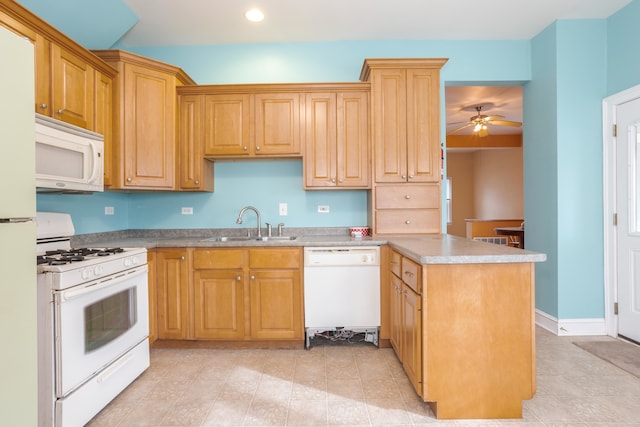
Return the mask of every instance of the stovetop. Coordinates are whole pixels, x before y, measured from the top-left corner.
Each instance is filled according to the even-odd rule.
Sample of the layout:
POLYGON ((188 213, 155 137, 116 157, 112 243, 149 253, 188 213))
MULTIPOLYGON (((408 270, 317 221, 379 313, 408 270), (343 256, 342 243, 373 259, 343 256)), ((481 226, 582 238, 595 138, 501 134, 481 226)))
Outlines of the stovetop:
POLYGON ((46 251, 37 257, 37 270, 39 274, 52 276, 53 289, 62 289, 98 279, 147 264, 146 248, 63 248, 46 251))
POLYGON ((37 256, 37 265, 45 264, 48 265, 63 265, 76 262, 80 262, 97 257, 104 257, 122 253, 126 250, 122 248, 73 248, 69 249, 48 250, 42 255, 37 256))

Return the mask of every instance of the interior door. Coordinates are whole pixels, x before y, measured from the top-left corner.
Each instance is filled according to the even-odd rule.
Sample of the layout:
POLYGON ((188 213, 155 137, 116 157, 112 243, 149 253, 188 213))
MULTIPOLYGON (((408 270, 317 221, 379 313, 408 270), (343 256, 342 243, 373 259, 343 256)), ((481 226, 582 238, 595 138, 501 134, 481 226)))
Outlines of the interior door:
POLYGON ((618 225, 616 229, 618 262, 617 268, 618 322, 618 334, 625 337, 640 342, 640 98, 617 106, 617 133, 618 143, 616 149, 617 177, 616 202, 616 208, 618 215, 618 225))

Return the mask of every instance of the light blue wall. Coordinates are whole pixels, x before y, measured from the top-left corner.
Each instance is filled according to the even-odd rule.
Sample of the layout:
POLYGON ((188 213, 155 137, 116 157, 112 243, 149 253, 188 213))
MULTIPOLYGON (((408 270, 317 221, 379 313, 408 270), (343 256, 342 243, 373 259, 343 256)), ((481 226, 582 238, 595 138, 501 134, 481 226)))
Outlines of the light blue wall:
POLYGON ((532 40, 532 81, 526 84, 523 91, 523 120, 524 200, 526 239, 526 248, 547 254, 547 262, 536 264, 536 308, 556 318, 558 311, 558 239, 557 220, 558 216, 557 189, 558 159, 556 149, 557 110, 556 63, 555 47, 556 41, 556 28, 552 25, 532 40))
POLYGON ((603 232, 602 165, 602 117, 601 102, 606 92, 606 21, 583 20, 579 21, 560 21, 557 25, 558 134, 558 230, 559 302, 558 317, 565 319, 604 316, 603 232))
POLYGON ((633 0, 629 5, 610 17, 607 22, 607 96, 617 93, 634 86, 640 84, 640 56, 637 51, 637 44, 640 39, 640 0, 633 0))

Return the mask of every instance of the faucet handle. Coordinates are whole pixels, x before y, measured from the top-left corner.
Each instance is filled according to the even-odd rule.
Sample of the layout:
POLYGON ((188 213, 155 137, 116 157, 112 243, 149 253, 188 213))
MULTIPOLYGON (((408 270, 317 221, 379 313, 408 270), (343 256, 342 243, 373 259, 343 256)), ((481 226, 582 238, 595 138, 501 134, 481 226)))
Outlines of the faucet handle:
POLYGON ((278 226, 278 236, 282 236, 283 229, 284 225, 284 223, 279 223, 278 226))
POLYGON ((272 236, 272 225, 270 223, 266 222, 265 224, 267 228, 267 236, 270 237, 272 236))

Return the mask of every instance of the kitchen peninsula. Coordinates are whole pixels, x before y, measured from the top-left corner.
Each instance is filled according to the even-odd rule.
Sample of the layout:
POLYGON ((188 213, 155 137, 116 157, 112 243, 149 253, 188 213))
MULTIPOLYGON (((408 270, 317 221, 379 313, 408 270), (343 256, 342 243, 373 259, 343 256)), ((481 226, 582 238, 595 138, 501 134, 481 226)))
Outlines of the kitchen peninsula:
MULTIPOLYGON (((381 344, 393 347, 416 391, 440 419, 480 418, 521 418, 523 401, 532 398, 535 393, 534 263, 547 260, 544 254, 447 235, 379 236, 362 239, 350 238, 346 230, 300 228, 287 230, 297 237, 293 240, 262 241, 258 240, 204 240, 222 232, 227 236, 232 230, 136 230, 76 237, 96 245, 145 246, 153 253, 179 248, 180 253, 188 254, 204 248, 228 248, 334 246, 380 245, 383 253, 381 268, 381 344)), ((191 274, 194 266, 185 266, 191 274)), ((303 346, 301 338, 296 341, 303 346)), ((191 255, 184 258, 189 262, 191 255)))

